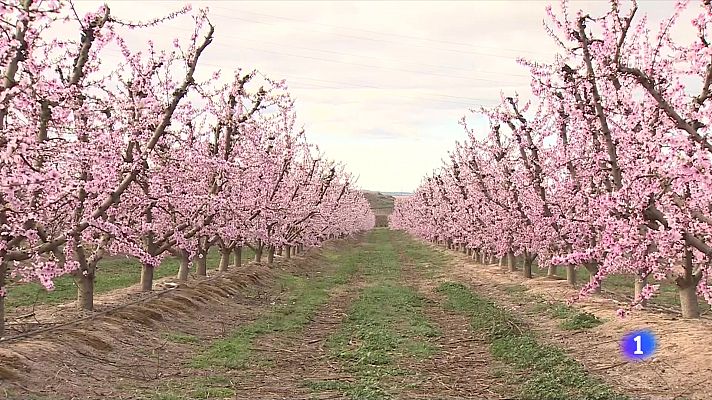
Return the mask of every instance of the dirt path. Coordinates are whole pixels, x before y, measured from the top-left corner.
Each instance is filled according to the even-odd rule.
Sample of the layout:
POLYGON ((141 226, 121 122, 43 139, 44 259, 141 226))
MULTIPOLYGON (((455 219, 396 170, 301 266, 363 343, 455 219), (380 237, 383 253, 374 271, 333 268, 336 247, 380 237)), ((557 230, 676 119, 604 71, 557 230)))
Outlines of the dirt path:
POLYGON ((442 279, 433 280, 423 275, 412 260, 401 254, 399 240, 404 239, 390 232, 370 239, 358 251, 357 271, 347 284, 339 286, 329 292, 329 300, 319 308, 304 328, 296 332, 276 332, 259 338, 253 343, 251 360, 245 368, 223 373, 233 385, 235 399, 325 399, 348 398, 371 399, 502 399, 503 385, 489 373, 493 360, 482 337, 474 337, 467 318, 442 308, 443 298, 434 289, 442 279), (403 290, 409 290, 422 301, 413 303, 417 329, 430 326, 437 335, 427 336, 412 333, 407 325, 414 321, 392 315, 378 315, 380 310, 368 308, 369 292, 376 292, 385 297, 378 300, 383 304, 391 302, 398 303, 403 290), (410 347, 417 343, 429 350, 427 356, 418 356, 410 347), (366 321, 360 321, 358 316, 362 306, 370 312, 366 321), (361 363, 361 359, 375 353, 381 355, 372 362, 361 363), (380 337, 386 337, 394 343, 381 347, 380 337), (380 339, 369 342, 374 336, 380 339), (343 349, 338 343, 343 340, 343 349))
POLYGON ((236 381, 235 392, 235 399, 252 399, 257 398, 267 400, 285 399, 338 398, 342 397, 338 391, 328 391, 314 397, 305 385, 305 381, 318 380, 337 382, 350 382, 354 380, 339 365, 330 360, 325 344, 328 337, 337 330, 351 303, 358 293, 359 283, 356 279, 346 285, 331 291, 329 302, 320 308, 303 331, 288 335, 269 335, 256 341, 253 346, 255 361, 246 369, 232 374, 236 381))
POLYGON ((404 247, 412 239, 395 236, 394 240, 402 268, 403 281, 417 290, 427 301, 425 311, 427 318, 435 323, 444 334, 435 341, 438 351, 426 362, 411 367, 428 378, 420 386, 418 391, 410 391, 402 394, 402 399, 464 399, 468 398, 489 399, 502 399, 501 393, 507 390, 501 381, 492 375, 492 365, 496 364, 488 350, 486 340, 479 335, 474 335, 466 316, 447 310, 442 306, 445 300, 436 290, 439 284, 448 280, 447 276, 440 266, 433 266, 426 260, 418 260, 404 251, 404 247))

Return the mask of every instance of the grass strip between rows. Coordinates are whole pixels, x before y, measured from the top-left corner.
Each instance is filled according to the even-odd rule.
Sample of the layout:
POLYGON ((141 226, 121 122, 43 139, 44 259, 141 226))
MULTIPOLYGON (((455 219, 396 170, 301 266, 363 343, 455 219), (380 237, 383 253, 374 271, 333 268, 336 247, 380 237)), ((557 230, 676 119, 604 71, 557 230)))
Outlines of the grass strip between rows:
POLYGON ((399 383, 393 378, 413 375, 411 371, 398 366, 402 357, 418 360, 426 359, 438 351, 432 343, 432 338, 442 335, 431 323, 424 314, 425 300, 415 289, 402 285, 401 268, 391 237, 392 231, 374 230, 368 235, 368 242, 361 255, 363 259, 363 270, 367 285, 352 304, 339 330, 330 336, 327 344, 331 357, 339 362, 348 373, 354 377, 354 381, 314 380, 303 382, 312 392, 337 391, 355 400, 379 400, 393 398, 400 390, 417 386, 417 379, 409 383, 399 383))
POLYGON ((312 278, 294 275, 282 275, 279 279, 282 289, 288 291, 290 295, 285 303, 277 305, 268 313, 262 316, 255 321, 236 330, 227 338, 214 342, 206 351, 193 359, 190 366, 200 369, 224 368, 229 369, 239 369, 246 368, 251 355, 251 346, 255 339, 263 335, 275 333, 297 332, 306 326, 320 307, 328 301, 330 290, 339 285, 346 284, 355 273, 357 269, 356 259, 349 257, 345 257, 336 263, 336 268, 323 275, 312 278))
POLYGON ((468 287, 460 283, 447 282, 440 285, 437 290, 448 298, 444 306, 449 309, 467 315, 474 330, 484 334, 490 344, 490 351, 496 359, 515 369, 517 373, 508 375, 510 383, 518 387, 520 399, 527 400, 628 400, 628 397, 617 393, 596 378, 590 377, 580 364, 557 347, 539 343, 531 331, 524 329, 522 324, 513 314, 471 291, 468 287))

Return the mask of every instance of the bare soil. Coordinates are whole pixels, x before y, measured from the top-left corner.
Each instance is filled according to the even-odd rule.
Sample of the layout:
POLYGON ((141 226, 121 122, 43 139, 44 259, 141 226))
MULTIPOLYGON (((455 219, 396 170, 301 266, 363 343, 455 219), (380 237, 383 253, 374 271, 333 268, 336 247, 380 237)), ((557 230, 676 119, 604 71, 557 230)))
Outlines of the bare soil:
POLYGON ((447 311, 442 305, 445 300, 436 290, 440 283, 447 281, 448 277, 443 271, 432 277, 427 277, 407 258, 401 252, 400 257, 403 264, 403 276, 405 281, 419 292, 427 301, 425 312, 428 319, 435 324, 443 334, 435 342, 438 351, 425 362, 411 364, 408 369, 417 371, 416 375, 421 377, 417 391, 404 391, 401 395, 401 399, 503 399, 501 393, 508 391, 499 380, 491 374, 493 365, 497 364, 489 352, 489 346, 484 338, 472 332, 469 322, 466 317, 458 313, 447 311))
MULTIPOLYGON (((305 256, 289 260, 280 260, 270 267, 262 265, 248 264, 240 270, 217 275, 211 278, 192 281, 177 288, 148 296, 134 292, 133 288, 123 289, 100 296, 97 300, 99 310, 80 322, 62 325, 85 315, 69 307, 55 307, 65 312, 52 311, 49 305, 44 316, 54 315, 56 327, 21 339, 0 342, 0 398, 26 399, 31 397, 46 399, 137 399, 167 380, 193 376, 196 372, 185 365, 188 360, 211 341, 223 337, 241 325, 249 323, 265 312, 282 294, 275 280, 278 273, 285 272, 307 275, 316 273, 326 264, 320 260, 318 251, 310 251, 305 256), (196 336, 198 343, 176 343, 167 339, 167 335, 178 334, 196 336)), ((347 246, 355 240, 347 240, 330 246, 347 246)))
MULTIPOLYGON (((161 387, 177 387, 200 378, 210 378, 212 371, 192 368, 186 363, 214 342, 267 313, 275 302, 286 301, 276 276, 285 272, 309 277, 333 266, 315 250, 292 260, 280 260, 271 267, 249 264, 238 270, 191 282, 174 289, 148 295, 136 293, 132 287, 98 297, 98 311, 88 316, 73 310, 70 305, 37 309, 49 330, 16 340, 0 342, 0 399, 148 399, 146 393, 159 393, 161 387), (178 333, 195 339, 181 344, 167 338, 178 333), (90 317, 72 324, 62 324, 83 317, 90 317)), ((542 339, 565 349, 591 372, 619 390, 642 400, 682 399, 699 400, 712 398, 707 380, 712 374, 712 351, 706 341, 712 332, 710 320, 679 320, 664 312, 637 311, 624 321, 614 315, 620 304, 603 296, 595 296, 575 305, 605 320, 604 324, 587 331, 562 331, 557 321, 545 315, 532 315, 524 309, 528 298, 506 289, 522 284, 529 293, 563 301, 577 292, 564 282, 542 279, 526 280, 495 265, 475 265, 470 258, 432 246, 434 250, 447 253, 449 261, 445 267, 429 274, 416 260, 410 260, 395 241, 402 269, 402 284, 415 288, 426 300, 425 316, 443 335, 430 339, 436 350, 432 356, 418 359, 404 355, 397 358, 397 367, 410 373, 387 378, 397 399, 503 399, 510 390, 493 373, 494 362, 485 340, 472 331, 466 317, 446 310, 435 288, 443 281, 463 281, 501 305, 521 315, 542 339), (653 360, 637 363, 628 362, 619 355, 618 342, 625 332, 642 327, 653 329, 659 340, 659 348, 653 360)), ((336 286, 308 324, 299 333, 277 333, 259 337, 252 345, 253 356, 246 369, 220 372, 229 381, 235 399, 335 399, 347 397, 337 389, 311 393, 305 381, 356 382, 327 349, 328 338, 339 329, 350 307, 366 284, 358 273, 348 284, 336 286)), ((327 243, 326 248, 337 250, 360 243, 363 238, 327 243)), ((205 395, 212 399, 226 398, 218 395, 205 395)))
MULTIPOLYGON (((558 327, 558 322, 546 316, 527 316, 528 321, 541 337, 556 345, 565 349, 591 373, 598 376, 622 392, 634 394, 634 399, 647 400, 670 400, 674 399, 707 400, 712 398, 712 387, 709 380, 712 376, 712 348, 708 341, 712 334, 712 321, 707 319, 695 320, 681 320, 666 310, 648 309, 633 311, 629 317, 620 320, 615 311, 623 307, 622 303, 605 295, 593 295, 573 305, 604 320, 602 325, 583 331, 566 331, 558 327), (619 347, 621 338, 628 332, 643 328, 651 330, 657 336, 658 348, 653 358, 640 362, 632 362, 622 357, 619 347)), ((527 287, 527 293, 537 294, 547 299, 566 301, 579 292, 564 281, 543 278, 525 279, 519 274, 510 272, 497 265, 482 265, 474 263, 468 256, 433 246, 438 251, 444 251, 454 258, 448 270, 451 279, 469 283, 479 292, 486 295, 512 310, 521 312, 525 302, 522 297, 507 292, 504 288, 516 284, 527 287)))

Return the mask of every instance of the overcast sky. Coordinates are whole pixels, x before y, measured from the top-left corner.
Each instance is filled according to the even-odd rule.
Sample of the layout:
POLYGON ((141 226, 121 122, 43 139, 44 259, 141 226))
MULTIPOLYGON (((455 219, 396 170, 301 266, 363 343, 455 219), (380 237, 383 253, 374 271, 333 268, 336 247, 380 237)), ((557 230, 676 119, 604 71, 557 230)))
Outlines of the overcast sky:
MULTIPOLYGON (((256 69, 275 79, 286 79, 296 102, 297 113, 309 139, 334 159, 344 161, 358 178, 361 188, 384 191, 413 191, 425 175, 437 168, 457 140, 463 140, 464 134, 457 122, 469 109, 496 103, 501 92, 528 97, 529 83, 526 71, 515 62, 518 56, 540 61, 550 61, 556 49, 542 27, 547 1, 419 1, 301 2, 193 1, 193 8, 209 7, 212 21, 216 28, 215 41, 208 49, 203 60, 206 67, 222 69, 228 76, 234 68, 256 69)), ((114 15, 133 20, 144 20, 181 7, 186 2, 162 1, 122 1, 108 1, 114 15)), ((642 1, 639 6, 654 22, 669 14, 675 4, 671 1, 642 1)), ((189 35, 189 26, 174 22, 162 26, 153 41, 170 44, 173 37, 189 35)), ((607 1, 574 2, 576 7, 594 11, 605 9, 607 1)), ((80 1, 78 6, 82 12, 96 7, 97 3, 80 1)))

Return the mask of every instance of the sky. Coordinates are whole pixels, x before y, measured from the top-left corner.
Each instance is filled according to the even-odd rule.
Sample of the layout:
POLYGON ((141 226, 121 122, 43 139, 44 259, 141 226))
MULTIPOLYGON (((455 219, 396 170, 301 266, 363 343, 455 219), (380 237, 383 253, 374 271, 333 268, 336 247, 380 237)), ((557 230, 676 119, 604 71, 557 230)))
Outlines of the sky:
MULTIPOLYGON (((215 30, 215 40, 208 48, 202 60, 205 68, 222 70, 228 76, 235 68, 256 69, 273 79, 286 79, 296 103, 299 124, 305 128, 308 140, 318 145, 330 158, 345 162, 363 189, 394 192, 410 192, 416 188, 424 176, 439 167, 457 140, 464 140, 465 134, 458 121, 472 109, 497 104, 501 93, 528 98, 530 92, 527 71, 515 61, 519 57, 541 62, 551 61, 557 49, 543 28, 547 1, 361 1, 357 2, 297 1, 192 1, 193 9, 207 7, 215 30)), ((181 8, 185 1, 132 1, 107 1, 115 17, 133 20, 145 20, 181 8)), ((160 26, 149 35, 154 42, 170 44, 174 37, 188 37, 191 31, 190 20, 180 19, 160 26)), ((640 9, 654 22, 670 14, 675 2, 640 0, 640 9)), ((607 7, 606 1, 583 1, 571 3, 595 15, 607 7)), ((94 10, 100 2, 77 1, 79 12, 94 10)), ((475 128, 485 129, 485 121, 475 120, 475 128)), ((145 33, 135 40, 147 40, 145 33)))

